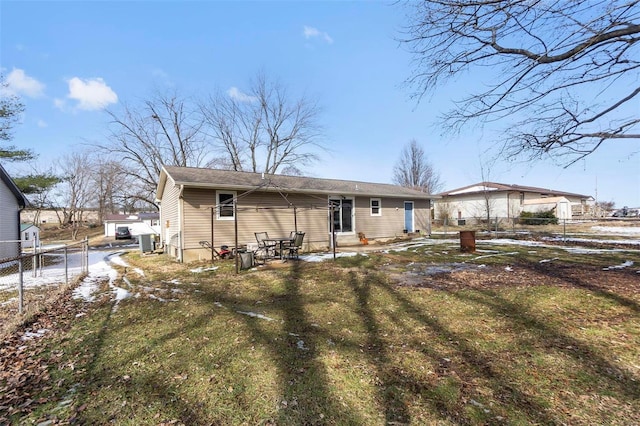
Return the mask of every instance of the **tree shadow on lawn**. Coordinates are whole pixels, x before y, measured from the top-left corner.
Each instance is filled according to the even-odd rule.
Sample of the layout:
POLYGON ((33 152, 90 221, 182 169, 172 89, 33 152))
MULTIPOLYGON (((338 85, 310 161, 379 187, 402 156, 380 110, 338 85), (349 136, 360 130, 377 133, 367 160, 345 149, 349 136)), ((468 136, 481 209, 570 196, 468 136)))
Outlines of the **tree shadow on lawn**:
MULTIPOLYGON (((165 377, 152 370, 149 374, 131 374, 130 378, 117 377, 115 384, 112 370, 99 368, 99 359, 102 353, 110 350, 105 344, 109 332, 113 330, 112 317, 119 303, 115 300, 110 300, 110 308, 103 319, 98 333, 91 334, 89 338, 83 342, 83 346, 90 351, 91 357, 83 376, 79 381, 84 386, 80 389, 77 406, 82 407, 92 404, 95 393, 101 388, 118 387, 121 391, 120 395, 125 402, 130 398, 141 398, 140 392, 146 390, 154 390, 143 395, 150 407, 154 404, 171 408, 162 411, 179 413, 179 419, 187 424, 208 424, 208 416, 200 410, 198 405, 177 397, 176 389, 161 379, 165 377)), ((98 410, 94 411, 79 409, 71 420, 83 424, 96 424, 113 422, 116 418, 136 418, 136 413, 131 412, 129 416, 122 414, 132 409, 131 404, 125 404, 110 412, 98 410), (108 419, 104 417, 110 415, 108 419)), ((185 330, 178 326, 174 332, 163 335, 162 338, 151 339, 146 347, 153 346, 169 340, 181 337, 185 330)), ((147 354, 144 347, 129 356, 129 362, 124 364, 128 366, 147 354)), ((191 325, 197 327, 203 326, 210 319, 202 316, 191 325)), ((174 421, 174 418, 158 418, 157 421, 174 421)))
MULTIPOLYGON (((479 288, 444 290, 449 294, 462 301, 489 308, 496 316, 507 318, 523 335, 532 334, 536 336, 533 342, 522 337, 520 347, 534 346, 543 353, 560 353, 580 365, 582 370, 593 378, 593 385, 606 394, 612 390, 622 395, 621 403, 631 406, 640 398, 640 385, 633 377, 633 373, 625 370, 611 361, 583 342, 561 331, 558 327, 546 323, 529 310, 526 305, 516 303, 506 299, 495 288, 500 286, 490 282, 479 288)), ((422 312, 406 297, 380 279, 376 284, 385 289, 399 301, 407 313, 442 336, 458 343, 456 351, 468 367, 472 368, 479 377, 484 377, 492 388, 495 395, 504 395, 500 399, 525 415, 528 421, 547 424, 562 421, 536 398, 529 395, 527 389, 518 389, 513 385, 514 381, 500 372, 501 366, 496 365, 495 361, 475 349, 464 337, 448 329, 444 324, 422 312)), ((585 289, 616 304, 628 308, 633 316, 638 309, 638 305, 634 300, 615 293, 605 285, 598 285, 588 281, 599 279, 588 272, 585 279, 576 278, 567 271, 560 272, 556 269, 552 272, 537 265, 532 265, 531 269, 535 272, 548 273, 554 284, 585 289)), ((626 274, 633 286, 639 279, 631 274, 626 274)), ((434 401, 434 407, 441 410, 444 401, 434 401)), ((471 392, 466 398, 474 398, 471 392)), ((470 419, 457 419, 466 422, 470 419)))
MULTIPOLYGON (((350 284, 356 294, 360 308, 360 314, 369 334, 369 340, 374 351, 370 354, 371 361, 375 364, 380 376, 384 378, 387 389, 396 388, 410 394, 418 395, 432 407, 434 413, 456 423, 469 424, 478 423, 478 419, 470 417, 461 402, 481 399, 474 391, 472 387, 466 387, 460 382, 460 396, 453 402, 445 396, 435 392, 433 385, 391 364, 387 358, 378 329, 376 316, 370 308, 370 287, 377 287, 386 292, 400 304, 402 311, 418 322, 430 329, 442 339, 456 342, 455 351, 465 362, 467 367, 471 368, 476 376, 483 377, 499 398, 525 415, 532 423, 553 424, 556 420, 547 410, 524 391, 513 386, 509 377, 503 377, 502 373, 496 368, 494 360, 479 352, 460 335, 450 330, 442 323, 426 313, 379 275, 368 274, 364 280, 356 277, 354 273, 350 284)), ((391 421, 394 416, 400 422, 411 422, 406 403, 392 393, 385 392, 383 396, 385 400, 387 421, 391 421)), ((427 354, 426 365, 432 361, 437 364, 449 361, 445 354, 439 354, 435 350, 418 348, 423 354, 427 354)), ((490 423, 502 423, 501 419, 495 416, 484 420, 490 423)), ((413 330, 409 328, 405 331, 407 336, 411 336, 413 330)), ((453 367, 447 364, 444 369, 453 367)))
MULTIPOLYGON (((277 371, 277 386, 281 397, 274 422, 278 424, 298 424, 302 425, 327 424, 361 425, 366 424, 357 411, 338 401, 335 394, 331 389, 326 368, 319 359, 318 345, 321 340, 329 337, 315 324, 311 324, 305 311, 304 297, 300 290, 302 267, 297 261, 291 267, 287 275, 283 278, 284 292, 275 296, 276 300, 270 307, 271 312, 279 312, 282 317, 282 325, 278 331, 274 332, 262 327, 264 320, 235 311, 237 319, 242 320, 250 332, 251 338, 267 349, 277 371)), ((255 304, 255 300, 243 299, 227 294, 215 294, 215 300, 226 306, 250 306, 255 304)))
MULTIPOLYGON (((573 358, 576 363, 580 364, 582 370, 587 370, 594 378, 599 388, 613 388, 630 400, 640 398, 640 384, 633 379, 633 374, 614 364, 596 352, 590 347, 579 340, 562 332, 556 327, 550 325, 537 318, 535 314, 529 311, 526 305, 515 303, 500 296, 497 292, 489 290, 483 290, 476 292, 456 292, 454 296, 458 299, 487 307, 497 314, 511 321, 515 330, 514 334, 524 335, 533 333, 536 337, 534 342, 536 350, 559 353, 569 358, 573 358)), ((531 346, 530 339, 521 338, 522 347, 531 346)))
POLYGON ((559 280, 562 285, 580 288, 588 290, 599 296, 606 298, 616 303, 626 307, 638 313, 640 312, 640 305, 637 301, 618 293, 634 293, 640 296, 640 273, 622 269, 616 270, 605 271, 601 268, 591 267, 582 267, 582 274, 576 275, 576 267, 567 265, 559 264, 552 265, 528 263, 519 266, 526 268, 537 274, 543 275, 552 281, 559 280))

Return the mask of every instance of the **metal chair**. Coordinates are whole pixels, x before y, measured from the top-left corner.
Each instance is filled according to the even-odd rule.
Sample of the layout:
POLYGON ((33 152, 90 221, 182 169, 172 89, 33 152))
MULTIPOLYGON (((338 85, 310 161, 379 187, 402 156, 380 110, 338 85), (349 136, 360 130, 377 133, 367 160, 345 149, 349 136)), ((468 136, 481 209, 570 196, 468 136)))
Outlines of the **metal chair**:
POLYGON ((296 232, 295 235, 294 239, 292 243, 288 248, 288 258, 293 258, 294 254, 296 259, 299 259, 299 251, 302 247, 303 241, 305 234, 304 232, 296 232))
POLYGON ((262 257, 266 262, 266 260, 274 258, 276 253, 276 243, 269 241, 268 232, 256 232, 255 235, 258 245, 258 249, 253 253, 257 257, 262 257))

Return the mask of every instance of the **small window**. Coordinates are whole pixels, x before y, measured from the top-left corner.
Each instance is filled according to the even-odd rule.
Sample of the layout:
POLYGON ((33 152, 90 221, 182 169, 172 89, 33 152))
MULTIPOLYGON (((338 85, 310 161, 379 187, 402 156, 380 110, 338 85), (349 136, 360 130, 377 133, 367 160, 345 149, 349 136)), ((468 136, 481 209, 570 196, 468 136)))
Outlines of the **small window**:
POLYGON ((218 208, 217 211, 218 215, 218 219, 223 220, 234 220, 234 210, 233 201, 235 197, 235 192, 217 192, 217 204, 218 208))
POLYGON ((380 216, 382 215, 381 208, 381 199, 377 198, 371 198, 370 201, 370 208, 371 216, 380 216))
POLYGON ((26 231, 24 235, 25 239, 24 237, 25 240, 29 240, 29 233, 27 232, 26 231))

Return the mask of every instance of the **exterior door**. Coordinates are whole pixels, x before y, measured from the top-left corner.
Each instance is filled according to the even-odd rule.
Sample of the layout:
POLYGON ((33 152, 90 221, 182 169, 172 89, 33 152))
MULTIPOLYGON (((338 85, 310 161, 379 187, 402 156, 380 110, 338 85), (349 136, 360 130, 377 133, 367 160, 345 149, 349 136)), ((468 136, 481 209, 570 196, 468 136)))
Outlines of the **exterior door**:
POLYGON ((405 201, 404 204, 405 227, 403 228, 406 229, 408 233, 409 232, 413 232, 414 230, 414 218, 413 211, 414 203, 411 201, 405 201))

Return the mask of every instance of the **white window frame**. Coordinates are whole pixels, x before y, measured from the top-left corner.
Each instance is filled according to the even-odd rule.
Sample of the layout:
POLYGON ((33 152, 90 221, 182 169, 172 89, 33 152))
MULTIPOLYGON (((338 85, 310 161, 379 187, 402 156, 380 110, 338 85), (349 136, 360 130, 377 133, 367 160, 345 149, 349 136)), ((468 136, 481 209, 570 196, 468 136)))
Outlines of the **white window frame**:
MULTIPOLYGON (((342 225, 340 231, 336 231, 336 235, 355 235, 356 224, 355 221, 355 197, 331 196, 329 198, 329 202, 335 201, 333 202, 339 201, 340 203, 339 212, 340 210, 340 217, 342 220, 342 202, 345 200, 351 200, 351 225, 352 231, 342 231, 342 225)), ((329 222, 329 232, 331 232, 331 222, 329 222)), ((334 217, 330 217, 330 221, 332 221, 334 217)))
MULTIPOLYGON (((234 200, 236 197, 236 191, 231 191, 217 190, 216 193, 216 200, 215 198, 217 208, 216 209, 216 220, 235 220, 235 211, 232 210, 231 216, 220 216, 221 210, 221 206, 220 195, 231 195, 234 200)), ((231 204, 231 205, 233 209, 233 204, 231 204)))
POLYGON ((382 216, 382 207, 381 198, 370 198, 370 215, 373 216, 382 216), (378 212, 374 214, 374 208, 378 208, 378 212), (372 205, 375 202, 377 202, 377 206, 372 205))

